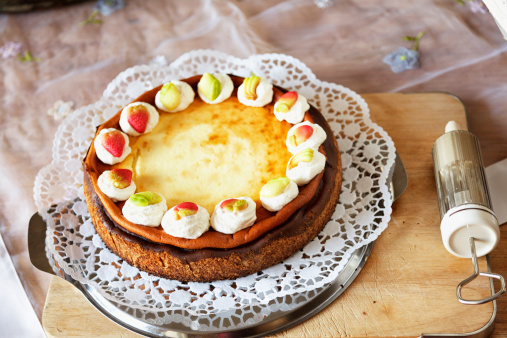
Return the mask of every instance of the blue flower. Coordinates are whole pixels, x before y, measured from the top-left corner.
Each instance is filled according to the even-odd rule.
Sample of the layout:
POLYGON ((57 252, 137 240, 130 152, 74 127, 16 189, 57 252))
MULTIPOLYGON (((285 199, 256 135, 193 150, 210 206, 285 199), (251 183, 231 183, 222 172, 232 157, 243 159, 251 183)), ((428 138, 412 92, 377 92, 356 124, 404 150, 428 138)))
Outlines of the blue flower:
POLYGON ((399 73, 407 70, 419 68, 419 60, 420 54, 418 51, 420 39, 424 36, 425 32, 421 31, 416 37, 407 36, 403 37, 403 40, 408 41, 414 41, 413 49, 408 49, 404 47, 399 47, 392 53, 383 58, 383 62, 391 66, 391 70, 395 73, 399 73))
POLYGON ((94 7, 94 9, 99 11, 102 15, 107 16, 108 16, 121 9, 124 8, 125 5, 123 0, 98 0, 94 7))
POLYGON ((400 73, 406 70, 409 70, 419 68, 419 58, 420 54, 417 50, 409 49, 402 47, 398 47, 394 52, 388 55, 383 58, 383 62, 389 65, 394 73, 400 73))

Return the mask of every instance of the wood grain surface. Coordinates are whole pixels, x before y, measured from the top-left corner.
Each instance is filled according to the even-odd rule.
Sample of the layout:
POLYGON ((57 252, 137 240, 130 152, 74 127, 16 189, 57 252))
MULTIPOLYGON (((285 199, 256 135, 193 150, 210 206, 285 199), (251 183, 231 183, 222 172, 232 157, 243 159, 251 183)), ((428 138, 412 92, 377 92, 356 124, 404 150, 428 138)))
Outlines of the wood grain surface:
MULTIPOLYGON (((405 166, 409 180, 408 188, 393 206, 392 218, 388 227, 375 243, 371 254, 364 268, 354 282, 339 298, 317 315, 291 329, 275 334, 274 337, 357 337, 372 336, 385 337, 396 336, 417 337, 424 333, 467 333, 482 329, 493 315, 493 303, 476 306, 461 305, 456 298, 456 285, 474 272, 471 260, 456 258, 445 250, 441 241, 439 226, 440 221, 433 172, 431 149, 434 141, 442 134, 447 121, 454 120, 466 127, 466 114, 462 103, 453 96, 442 93, 422 93, 418 94, 362 94, 370 107, 372 120, 383 127, 392 138, 405 166)), ((137 335, 118 326, 102 315, 71 285, 57 277, 53 277, 43 313, 43 325, 48 337, 90 336, 133 337, 137 335)), ((507 229, 502 229, 502 240, 499 247, 491 254, 493 271, 507 275, 505 260, 507 253, 507 229)), ((468 285, 463 293, 466 298, 477 298, 489 295, 489 280, 482 278, 468 285)), ((505 296, 498 304, 497 325, 493 336, 504 336, 507 332, 507 313, 505 296)), ((480 261, 481 271, 486 271, 486 263, 484 257, 480 261)))

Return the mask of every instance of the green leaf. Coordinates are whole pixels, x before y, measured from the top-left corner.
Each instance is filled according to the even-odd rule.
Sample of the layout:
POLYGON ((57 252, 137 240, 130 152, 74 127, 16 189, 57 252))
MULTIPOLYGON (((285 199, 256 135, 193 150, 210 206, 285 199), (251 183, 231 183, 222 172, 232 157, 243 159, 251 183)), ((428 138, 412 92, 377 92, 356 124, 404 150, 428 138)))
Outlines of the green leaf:
POLYGON ((87 19, 79 23, 81 26, 89 24, 102 24, 103 22, 103 20, 97 19, 95 19, 99 12, 98 10, 94 10, 87 19))
POLYGON ((19 56, 19 60, 23 62, 30 62, 32 61, 36 62, 40 62, 40 58, 34 58, 28 50, 21 56, 19 56))
POLYGON ((418 50, 420 39, 424 36, 425 32, 426 31, 423 31, 421 32, 416 36, 414 45, 412 49, 416 51, 418 50))
POLYGON ((416 51, 418 50, 419 44, 420 39, 424 36, 425 32, 426 31, 421 31, 416 37, 406 36, 402 38, 402 40, 407 41, 414 41, 414 45, 412 49, 416 51))

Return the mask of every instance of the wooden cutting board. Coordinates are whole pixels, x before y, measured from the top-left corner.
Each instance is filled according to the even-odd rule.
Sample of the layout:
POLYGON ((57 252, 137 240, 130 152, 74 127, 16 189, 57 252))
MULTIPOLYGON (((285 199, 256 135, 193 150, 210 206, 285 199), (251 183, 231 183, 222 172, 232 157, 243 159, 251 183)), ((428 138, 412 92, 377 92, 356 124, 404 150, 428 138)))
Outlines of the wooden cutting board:
MULTIPOLYGON (((492 303, 472 306, 460 304, 456 297, 456 285, 474 272, 471 260, 456 258, 445 250, 441 241, 439 226, 440 221, 435 186, 431 153, 433 143, 443 132, 445 124, 450 120, 455 120, 463 127, 467 126, 465 107, 454 96, 442 93, 428 93, 406 94, 390 94, 362 94, 370 107, 372 120, 384 128, 392 138, 407 171, 409 182, 407 191, 394 203, 392 217, 388 227, 375 243, 370 257, 356 280, 339 298, 321 312, 310 319, 286 331, 278 333, 276 337, 351 337, 374 336, 386 337, 397 336, 417 337, 424 333, 467 333, 482 329, 492 318, 494 311, 492 303)), ((130 337, 138 336, 112 322, 100 313, 71 285, 57 277, 53 277, 50 286, 43 314, 43 326, 48 337, 89 336, 130 337)), ((489 280, 482 278, 466 287, 463 293, 468 299, 490 296, 489 280)), ((481 271, 487 270, 484 257, 480 261, 481 271)))

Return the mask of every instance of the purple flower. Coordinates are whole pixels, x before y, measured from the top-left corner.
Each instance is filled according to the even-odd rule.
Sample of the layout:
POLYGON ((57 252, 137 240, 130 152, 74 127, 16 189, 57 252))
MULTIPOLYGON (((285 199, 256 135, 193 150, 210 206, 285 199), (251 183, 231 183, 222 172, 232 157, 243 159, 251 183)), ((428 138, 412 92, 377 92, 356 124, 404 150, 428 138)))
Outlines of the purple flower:
POLYGON ((1 46, 0 49, 0 54, 3 59, 5 59, 16 56, 21 53, 22 47, 23 49, 23 44, 18 42, 8 42, 1 46))
POLYGON ((395 73, 400 73, 406 70, 409 70, 419 68, 419 57, 420 55, 418 51, 412 49, 408 49, 404 47, 398 47, 394 52, 388 55, 383 58, 383 62, 391 66, 391 70, 395 73))
POLYGON ((124 8, 125 5, 123 0, 98 0, 94 7, 94 9, 99 11, 102 15, 107 16, 108 16, 121 9, 124 8))
POLYGON ((485 14, 489 12, 488 9, 482 0, 470 0, 472 1, 467 1, 465 2, 468 8, 474 13, 480 13, 485 14))

